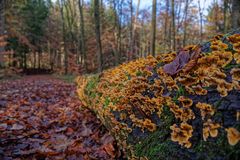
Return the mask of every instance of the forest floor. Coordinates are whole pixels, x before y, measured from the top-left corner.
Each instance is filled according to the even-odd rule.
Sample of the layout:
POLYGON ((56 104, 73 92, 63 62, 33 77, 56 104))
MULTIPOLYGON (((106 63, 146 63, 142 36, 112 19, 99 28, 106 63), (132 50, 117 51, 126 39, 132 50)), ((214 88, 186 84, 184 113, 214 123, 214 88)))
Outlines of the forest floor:
POLYGON ((57 79, 51 76, 27 76, 20 79, 0 82, 0 159, 6 160, 15 159, 19 160, 24 159, 69 159, 73 160, 90 159, 114 159, 119 153, 116 148, 115 142, 113 138, 91 111, 86 108, 82 107, 81 103, 76 95, 76 86, 72 83, 68 83, 62 80, 57 79))

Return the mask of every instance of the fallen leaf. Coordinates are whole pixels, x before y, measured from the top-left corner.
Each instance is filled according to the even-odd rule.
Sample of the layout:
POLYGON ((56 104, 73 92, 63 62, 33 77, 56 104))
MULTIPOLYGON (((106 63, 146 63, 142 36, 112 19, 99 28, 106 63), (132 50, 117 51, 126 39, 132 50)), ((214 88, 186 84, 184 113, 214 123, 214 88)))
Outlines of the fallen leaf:
POLYGON ((115 150, 112 144, 110 143, 106 144, 105 144, 103 148, 104 148, 104 149, 111 157, 115 157, 116 153, 115 155, 115 150))
POLYGON ((12 125, 11 130, 20 130, 24 128, 24 126, 19 124, 13 124, 13 127, 12 125))

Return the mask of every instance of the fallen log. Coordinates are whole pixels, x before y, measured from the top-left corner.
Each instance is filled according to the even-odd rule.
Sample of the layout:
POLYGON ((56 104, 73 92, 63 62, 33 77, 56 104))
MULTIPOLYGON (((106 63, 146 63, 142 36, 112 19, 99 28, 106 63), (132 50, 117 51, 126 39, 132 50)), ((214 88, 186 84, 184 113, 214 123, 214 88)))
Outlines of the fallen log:
POLYGON ((101 74, 92 76, 78 77, 78 92, 80 99, 84 102, 85 106, 93 110, 106 127, 117 140, 119 145, 129 159, 219 159, 239 159, 240 151, 240 82, 240 29, 225 35, 218 35, 208 42, 195 46, 188 46, 184 48, 177 53, 162 54, 155 58, 151 56, 133 61, 105 71, 101 74))

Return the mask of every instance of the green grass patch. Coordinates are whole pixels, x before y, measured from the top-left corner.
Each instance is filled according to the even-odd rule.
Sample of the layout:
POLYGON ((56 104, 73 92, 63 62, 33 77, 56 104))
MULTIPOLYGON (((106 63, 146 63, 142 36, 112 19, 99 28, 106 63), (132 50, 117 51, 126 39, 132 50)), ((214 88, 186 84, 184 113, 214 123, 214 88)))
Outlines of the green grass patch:
POLYGON ((55 78, 62 80, 68 83, 75 83, 75 77, 76 79, 77 75, 68 74, 70 75, 66 74, 68 75, 54 75, 55 78))

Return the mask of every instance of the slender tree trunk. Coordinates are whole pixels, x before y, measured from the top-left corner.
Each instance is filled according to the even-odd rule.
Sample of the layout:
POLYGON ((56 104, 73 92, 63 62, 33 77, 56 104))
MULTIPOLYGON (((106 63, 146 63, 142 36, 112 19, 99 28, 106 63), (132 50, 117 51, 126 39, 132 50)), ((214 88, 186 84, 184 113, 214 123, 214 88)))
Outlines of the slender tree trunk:
POLYGON ((49 40, 47 42, 47 47, 48 45, 47 50, 48 48, 49 59, 50 69, 53 70, 53 63, 54 65, 53 58, 53 52, 51 50, 51 44, 49 40))
POLYGON ((36 67, 36 55, 37 55, 36 51, 34 51, 34 55, 33 64, 34 70, 36 67))
POLYGON ((129 42, 130 46, 130 49, 128 57, 129 62, 132 58, 133 50, 133 44, 132 46, 133 42, 133 21, 134 23, 133 18, 133 0, 130 0, 130 31, 129 29, 130 37, 130 42, 129 40, 130 44, 129 42))
POLYGON ((151 40, 151 52, 152 56, 155 56, 155 48, 156 34, 156 8, 157 8, 156 6, 157 0, 153 0, 152 3, 152 22, 151 26, 152 25, 151 40))
POLYGON ((200 41, 202 44, 203 38, 203 15, 201 7, 200 0, 198 0, 199 16, 200 24, 200 41))
POLYGON ((133 31, 132 35, 133 33, 132 38, 133 38, 132 41, 131 47, 132 51, 130 52, 135 53, 136 51, 135 47, 136 45, 136 27, 137 21, 139 10, 140 4, 140 0, 138 0, 137 5, 136 15, 135 16, 133 22, 133 31))
POLYGON ((22 53, 24 54, 23 57, 24 55, 23 59, 24 57, 23 61, 24 65, 24 70, 28 69, 27 68, 27 53, 26 52, 22 53))
POLYGON ((118 39, 118 50, 119 58, 119 62, 121 62, 121 57, 122 53, 121 55, 122 51, 122 6, 123 0, 121 0, 120 4, 118 6, 119 13, 118 28, 118 37, 117 35, 118 39))
POLYGON ((170 1, 172 2, 171 6, 172 4, 171 8, 172 14, 172 32, 173 46, 173 50, 176 50, 176 33, 175 18, 175 4, 174 0, 170 1))
POLYGON ((62 67, 62 55, 61 51, 56 51, 58 61, 57 65, 58 63, 58 68, 62 67))
MULTIPOLYGON (((103 0, 100 0, 99 5, 99 16, 102 17, 104 17, 104 4, 103 0)), ((103 30, 104 26, 104 19, 102 18, 102 23, 100 23, 100 34, 103 30)))
POLYGON ((72 10, 71 3, 69 0, 68 1, 67 5, 65 5, 66 7, 65 6, 66 10, 66 14, 67 26, 69 26, 65 28, 69 28, 70 32, 71 40, 71 42, 74 42, 74 38, 73 27, 73 23, 74 23, 72 18, 73 18, 72 10))
POLYGON ((79 2, 79 6, 80 18, 80 37, 81 35, 80 39, 81 45, 80 44, 80 49, 84 59, 84 64, 85 70, 87 69, 87 65, 86 61, 87 57, 86 53, 85 38, 85 27, 84 20, 83 9, 83 5, 84 1, 82 0, 77 1, 79 2))
POLYGON ((101 72, 103 67, 102 52, 101 38, 100 27, 100 19, 99 4, 99 0, 94 0, 94 13, 95 23, 95 27, 96 39, 97 45, 98 55, 97 53, 98 61, 98 72, 101 72))
POLYGON ((183 42, 183 46, 187 45, 186 44, 186 41, 187 37, 186 39, 187 35, 187 23, 188 9, 188 0, 186 0, 185 7, 184 23, 184 33, 183 42))
POLYGON ((4 14, 5 8, 5 0, 0 0, 0 36, 4 35, 5 27, 5 18, 4 14))
POLYGON ((228 4, 228 0, 224 0, 224 33, 226 33, 228 29, 227 26, 227 10, 228 4))
POLYGON ((233 29, 236 29, 240 27, 240 0, 232 0, 232 25, 233 29))
POLYGON ((174 4, 175 8, 175 37, 176 45, 175 49, 176 47, 175 51, 176 50, 179 48, 180 44, 180 39, 178 35, 179 34, 179 30, 181 25, 182 19, 179 17, 183 17, 181 16, 182 10, 182 3, 180 2, 181 3, 176 3, 174 4))
POLYGON ((118 44, 118 18, 116 6, 116 2, 115 0, 111 0, 111 6, 113 10, 114 14, 113 17, 114 15, 114 24, 113 28, 115 40, 115 45, 112 47, 113 49, 115 60, 114 64, 115 66, 119 64, 119 59, 118 44))
MULTIPOLYGON (((166 0, 166 14, 165 18, 164 31, 164 42, 165 40, 168 46, 168 49, 172 48, 171 47, 171 36, 169 36, 169 29, 167 28, 171 28, 170 29, 172 28, 168 26, 170 26, 169 23, 169 0, 166 0)), ((166 51, 166 48, 165 49, 166 51)))
MULTIPOLYGON (((0 0, 0 37, 4 35, 5 33, 4 34, 5 30, 5 18, 4 14, 5 6, 5 0, 0 0)), ((4 46, 0 46, 0 69, 3 65, 3 56, 2 54, 5 50, 4 46)))
POLYGON ((66 39, 65 34, 66 36, 65 31, 66 33, 65 27, 64 14, 63 10, 65 2, 64 0, 61 0, 61 11, 62 25, 63 38, 64 48, 64 73, 67 74, 68 72, 68 54, 66 48, 66 39))
POLYGON ((41 49, 39 49, 38 52, 38 69, 42 68, 41 67, 41 49))

